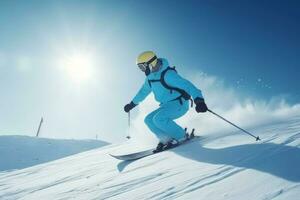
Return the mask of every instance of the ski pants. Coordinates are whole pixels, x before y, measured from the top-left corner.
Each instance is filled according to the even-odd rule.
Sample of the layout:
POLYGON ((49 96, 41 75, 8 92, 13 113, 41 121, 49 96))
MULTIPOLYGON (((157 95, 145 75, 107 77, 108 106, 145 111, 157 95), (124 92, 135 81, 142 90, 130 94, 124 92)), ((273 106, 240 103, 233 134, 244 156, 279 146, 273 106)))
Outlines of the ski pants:
POLYGON ((173 120, 178 118, 186 114, 189 108, 189 101, 183 101, 181 105, 178 100, 174 101, 171 101, 160 105, 160 107, 146 116, 144 121, 149 128, 157 137, 160 141, 160 142, 165 143, 171 139, 173 138, 174 139, 179 140, 184 138, 185 136, 185 130, 173 121, 173 120))

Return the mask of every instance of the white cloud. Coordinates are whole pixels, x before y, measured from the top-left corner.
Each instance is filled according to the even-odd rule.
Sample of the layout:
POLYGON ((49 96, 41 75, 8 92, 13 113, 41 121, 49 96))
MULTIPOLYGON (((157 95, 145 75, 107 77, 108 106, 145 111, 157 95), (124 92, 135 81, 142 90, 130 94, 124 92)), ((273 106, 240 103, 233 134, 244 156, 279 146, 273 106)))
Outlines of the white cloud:
MULTIPOLYGON (((246 129, 266 123, 272 122, 286 118, 288 116, 300 114, 300 104, 290 105, 282 98, 278 97, 274 97, 269 100, 256 99, 249 97, 243 97, 232 88, 225 85, 223 81, 214 76, 209 76, 203 73, 200 73, 187 76, 192 82, 202 90, 207 104, 209 108, 222 116, 246 129)), ((194 107, 184 116, 176 121, 184 127, 195 128, 197 133, 201 135, 208 135, 214 133, 224 134, 225 131, 235 131, 236 129, 230 125, 219 119, 210 113, 202 113, 200 114, 195 112, 194 107)), ((138 114, 133 121, 133 127, 131 131, 133 137, 143 141, 146 143, 153 143, 157 141, 154 136, 147 128, 143 121, 146 115, 158 107, 158 105, 152 96, 139 106, 138 114)))

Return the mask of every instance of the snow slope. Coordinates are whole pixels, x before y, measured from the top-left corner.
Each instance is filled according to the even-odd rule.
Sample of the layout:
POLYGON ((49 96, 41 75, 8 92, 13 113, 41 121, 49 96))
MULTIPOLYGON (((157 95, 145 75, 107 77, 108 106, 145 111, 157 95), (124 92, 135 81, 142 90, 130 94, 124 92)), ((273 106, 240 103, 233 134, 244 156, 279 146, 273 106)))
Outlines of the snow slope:
POLYGON ((157 154, 135 161, 127 162, 116 160, 107 155, 112 152, 122 151, 118 145, 110 145, 51 162, 20 170, 0 173, 0 200, 11 200, 20 199, 24 200, 47 199, 51 200, 80 199, 84 200, 115 199, 145 199, 149 200, 174 199, 197 199, 216 200, 221 199, 248 200, 298 200, 300 196, 300 115, 274 124, 267 124, 249 130, 259 134, 263 141, 256 142, 247 136, 237 131, 226 132, 205 137, 188 145, 184 145, 170 151, 157 154))
POLYGON ((96 148, 101 147, 109 143, 96 140, 69 140, 41 138, 25 136, 16 135, 14 136, 0 136, 0 171, 4 171, 24 168, 38 164, 54 160, 75 154, 81 152, 96 148))

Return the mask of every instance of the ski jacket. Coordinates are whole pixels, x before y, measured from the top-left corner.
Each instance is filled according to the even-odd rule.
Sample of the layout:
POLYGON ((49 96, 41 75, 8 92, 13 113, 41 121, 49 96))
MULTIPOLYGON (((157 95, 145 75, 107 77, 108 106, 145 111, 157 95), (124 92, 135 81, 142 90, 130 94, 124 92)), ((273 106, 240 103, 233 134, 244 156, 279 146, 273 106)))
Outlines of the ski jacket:
MULTIPOLYGON (((144 100, 151 92, 153 92, 155 99, 162 104, 177 99, 177 98, 182 95, 177 91, 172 90, 168 89, 161 84, 161 82, 152 82, 151 84, 151 80, 159 80, 161 77, 162 72, 168 68, 169 64, 167 60, 163 58, 160 58, 162 65, 158 72, 151 72, 146 78, 143 85, 142 86, 138 92, 132 100, 134 104, 138 104, 144 100)), ((189 81, 183 78, 174 70, 168 70, 165 74, 164 79, 167 84, 173 87, 179 88, 184 90, 185 91, 194 99, 198 97, 203 98, 201 90, 196 87, 189 81)))

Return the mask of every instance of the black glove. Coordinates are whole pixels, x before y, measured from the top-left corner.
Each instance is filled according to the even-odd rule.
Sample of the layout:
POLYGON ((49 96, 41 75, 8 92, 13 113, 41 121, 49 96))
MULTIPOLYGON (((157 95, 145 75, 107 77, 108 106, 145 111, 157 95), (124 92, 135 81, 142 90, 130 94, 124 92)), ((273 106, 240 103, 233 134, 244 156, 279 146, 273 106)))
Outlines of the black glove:
POLYGON ((196 103, 196 109, 195 107, 197 113, 202 112, 206 112, 208 109, 206 104, 205 103, 203 98, 198 97, 194 99, 195 105, 196 103))
POLYGON ((124 106, 124 111, 128 113, 129 111, 133 109, 136 105, 137 104, 135 104, 131 101, 130 103, 124 106))

